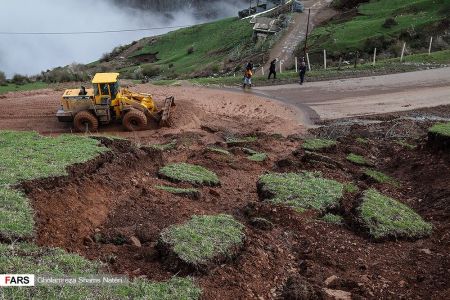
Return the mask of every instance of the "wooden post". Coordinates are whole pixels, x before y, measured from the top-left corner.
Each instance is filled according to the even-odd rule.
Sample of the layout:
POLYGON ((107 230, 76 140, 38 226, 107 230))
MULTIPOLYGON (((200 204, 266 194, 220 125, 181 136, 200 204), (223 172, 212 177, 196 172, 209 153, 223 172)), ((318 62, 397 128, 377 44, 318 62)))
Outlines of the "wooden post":
POLYGON ((323 51, 324 53, 324 69, 327 69, 326 52, 325 48, 323 51))
POLYGON ((279 66, 280 74, 282 73, 282 61, 280 60, 279 66))
POLYGON ((304 54, 306 54, 307 50, 307 46, 309 33, 309 29, 310 19, 311 9, 309 9, 308 13, 307 26, 305 40, 304 50, 304 54))
POLYGON ((355 53, 354 68, 358 67, 357 66, 357 64, 359 56, 359 51, 356 51, 355 53))
POLYGON ((295 57, 295 68, 296 74, 298 71, 298 59, 299 58, 295 57))
POLYGON ((404 42, 401 54, 400 62, 404 61, 403 60, 405 50, 406 46, 406 42, 404 42))
POLYGON ((306 52, 306 57, 308 66, 308 70, 311 71, 311 67, 309 58, 309 54, 307 53, 306 52))
POLYGON ((341 66, 343 58, 341 57, 343 56, 340 56, 339 61, 338 70, 341 70, 341 66))
POLYGON ((375 48, 374 51, 373 62, 373 66, 377 65, 376 64, 376 60, 377 48, 375 48))
POLYGON ((261 69, 262 73, 262 76, 266 75, 264 73, 264 65, 261 69))
POLYGON ((431 36, 430 41, 429 47, 428 54, 431 55, 431 51, 433 39, 433 37, 432 38, 431 36))

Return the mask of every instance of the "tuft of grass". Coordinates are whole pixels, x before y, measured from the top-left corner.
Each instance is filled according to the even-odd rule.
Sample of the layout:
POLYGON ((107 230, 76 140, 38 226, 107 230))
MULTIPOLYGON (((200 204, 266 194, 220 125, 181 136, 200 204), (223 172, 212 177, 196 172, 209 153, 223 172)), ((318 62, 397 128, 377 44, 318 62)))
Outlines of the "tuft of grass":
POLYGON ((5 188, 0 187, 0 236, 11 240, 19 238, 24 239, 30 239, 33 235, 34 224, 33 211, 27 198, 20 192, 5 188))
POLYGON ((396 141, 395 141, 398 145, 403 146, 405 148, 410 149, 408 150, 413 150, 417 148, 417 145, 414 145, 410 144, 403 140, 398 140, 396 141))
POLYGON ((184 163, 174 163, 166 166, 160 169, 159 172, 160 175, 169 179, 176 182, 186 182, 194 184, 207 185, 219 185, 220 183, 218 176, 213 172, 201 166, 184 163))
POLYGON ((231 146, 236 145, 246 144, 255 142, 257 141, 257 137, 253 136, 249 136, 245 137, 240 137, 242 138, 236 137, 227 137, 226 139, 226 143, 231 146))
POLYGON ((229 215, 220 214, 215 216, 198 216, 194 215, 188 222, 180 225, 173 225, 163 230, 160 235, 160 238, 163 243, 171 246, 175 254, 184 262, 193 265, 199 265, 206 264, 218 256, 226 255, 231 255, 230 251, 237 246, 241 245, 245 236, 244 231, 244 226, 229 215))
POLYGON ((367 138, 358 137, 357 139, 356 137, 356 142, 360 143, 361 144, 368 144, 370 140, 367 138))
POLYGON ((96 156, 109 150, 101 146, 99 141, 90 138, 71 135, 61 135, 55 138, 41 136, 35 132, 26 132, 0 131, 0 157, 2 158, 0 162, 0 185, 10 185, 15 184, 21 181, 47 177, 67 175, 66 167, 73 164, 86 162, 96 156))
POLYGON ((213 146, 209 147, 208 146, 207 150, 213 152, 226 155, 231 155, 231 153, 229 151, 219 147, 211 147, 213 146))
POLYGON ((335 140, 321 139, 306 139, 302 145, 302 148, 306 150, 313 151, 318 151, 330 148, 336 146, 337 142, 335 140))
POLYGON ((261 176, 258 182, 258 192, 263 199, 275 204, 279 204, 289 206, 300 211, 308 209, 316 209, 322 211, 337 206, 343 194, 343 184, 336 181, 324 178, 315 173, 309 172, 301 173, 285 173, 281 174, 277 173, 269 173, 261 176))
MULTIPOLYGON (((42 285, 26 288, 13 288, 0 290, 0 297, 6 299, 122 299, 128 298, 137 299, 165 300, 174 299, 199 299, 201 295, 201 290, 191 278, 183 278, 175 277, 165 282, 151 282, 144 280, 135 280, 125 285, 100 285, 96 286, 82 285, 77 286, 63 285, 42 285)), ((100 263, 88 260, 76 254, 69 254, 60 249, 39 247, 33 244, 23 243, 10 245, 0 244, 0 274, 45 274, 60 277, 67 275, 78 277, 99 274, 102 266, 100 263)))
POLYGON ((365 175, 371 178, 377 182, 382 184, 387 183, 397 187, 401 186, 400 185, 400 183, 398 181, 391 177, 379 171, 374 170, 370 169, 365 169, 364 172, 365 175))
POLYGON ((359 187, 353 183, 346 183, 344 186, 344 192, 349 193, 355 193, 359 192, 359 187))
POLYGON ((156 144, 150 145, 150 148, 161 151, 167 151, 171 150, 176 149, 177 143, 176 139, 171 142, 166 144, 156 144))
POLYGON ((448 123, 440 123, 436 124, 429 129, 429 132, 435 134, 440 135, 446 137, 450 137, 450 122, 446 122, 448 123))
POLYGON ((370 189, 365 192, 360 207, 358 208, 362 222, 369 231, 370 235, 376 239, 391 237, 396 237, 417 238, 429 235, 432 231, 432 225, 426 222, 416 213, 410 207, 380 193, 374 189, 370 189))
POLYGON ((268 157, 269 156, 265 153, 255 153, 255 154, 248 156, 247 159, 248 159, 255 162, 261 162, 265 161, 268 157))
POLYGON ((156 189, 168 192, 176 195, 187 196, 191 196, 195 197, 199 196, 200 192, 198 189, 192 188, 179 188, 167 186, 163 186, 157 185, 159 186, 155 186, 156 189))
POLYGON ((321 220, 326 222, 329 223, 336 224, 340 225, 343 224, 343 217, 339 215, 328 213, 329 214, 325 214, 321 219, 321 220))
POLYGON ((351 162, 358 165, 367 165, 368 163, 364 157, 359 155, 353 154, 355 153, 350 153, 347 157, 346 159, 351 162))

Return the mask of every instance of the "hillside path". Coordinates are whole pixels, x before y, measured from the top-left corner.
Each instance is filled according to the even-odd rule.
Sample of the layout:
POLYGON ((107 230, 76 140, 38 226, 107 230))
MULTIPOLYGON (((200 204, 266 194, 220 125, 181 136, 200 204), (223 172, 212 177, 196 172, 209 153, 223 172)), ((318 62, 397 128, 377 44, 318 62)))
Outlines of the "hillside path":
MULTIPOLYGON (((305 11, 302 13, 295 13, 287 31, 270 51, 270 58, 264 67, 266 74, 270 66, 270 61, 276 57, 283 65, 283 69, 292 66, 294 63, 294 52, 297 46, 305 39, 307 26, 308 14, 308 9, 311 8, 310 25, 309 30, 311 31, 315 25, 320 23, 324 18, 319 17, 319 13, 326 9, 333 0, 309 0, 301 2, 305 5, 305 11)), ((330 9, 323 17, 327 18, 333 15, 334 11, 330 9)), ((277 73, 279 67, 277 63, 277 73)))

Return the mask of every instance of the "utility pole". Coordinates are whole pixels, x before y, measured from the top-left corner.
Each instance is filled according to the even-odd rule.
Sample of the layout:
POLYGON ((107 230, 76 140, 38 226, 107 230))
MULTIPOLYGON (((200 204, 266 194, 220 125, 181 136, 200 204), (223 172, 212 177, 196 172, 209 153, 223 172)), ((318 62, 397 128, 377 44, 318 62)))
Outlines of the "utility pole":
POLYGON ((309 31, 310 17, 311 9, 309 9, 308 12, 307 27, 305 39, 304 53, 304 57, 306 55, 307 51, 307 46, 309 31))

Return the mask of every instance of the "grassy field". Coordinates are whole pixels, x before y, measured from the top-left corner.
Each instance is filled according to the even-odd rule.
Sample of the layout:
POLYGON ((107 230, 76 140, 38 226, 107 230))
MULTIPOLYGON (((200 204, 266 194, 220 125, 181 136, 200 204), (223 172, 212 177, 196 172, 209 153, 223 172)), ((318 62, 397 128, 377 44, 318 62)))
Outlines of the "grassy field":
POLYGON ((9 92, 25 91, 41 89, 48 88, 48 84, 41 82, 32 82, 34 83, 30 83, 22 85, 10 84, 4 85, 0 85, 0 94, 3 94, 9 92))
MULTIPOLYGON (((51 249, 20 241, 31 240, 34 235, 34 215, 29 201, 24 194, 14 189, 14 185, 26 180, 66 175, 66 167, 73 164, 85 162, 108 150, 96 140, 85 137, 62 135, 56 138, 44 137, 34 132, 22 132, 0 131, 0 203, 0 237, 2 241, 0 245, 0 274, 43 274, 59 276, 68 275, 91 275, 100 274, 102 266, 100 262, 87 260, 75 254, 70 254, 60 249, 51 249)), ((136 280, 129 284, 116 286, 38 286, 26 289, 10 288, 0 289, 0 299, 123 299, 127 297, 143 299, 196 299, 200 297, 201 291, 191 278, 174 278, 168 281, 159 283, 140 280, 136 280)))
MULTIPOLYGON (((388 44, 393 44, 399 40, 401 36, 407 39, 407 34, 429 34, 430 32, 426 29, 449 17, 450 7, 450 1, 446 0, 383 0, 375 1, 373 0, 368 3, 360 5, 358 9, 359 14, 355 17, 348 20, 331 22, 323 26, 318 27, 312 32, 308 46, 311 53, 321 51, 325 49, 336 56, 340 53, 346 53, 357 50, 371 52, 376 44, 386 42, 388 44), (393 18, 397 24, 390 27, 383 26, 387 18, 393 18)), ((413 40, 419 38, 411 36, 412 42, 418 42, 413 40)), ((429 39, 429 35, 422 39, 429 39)), ((381 44, 378 48, 382 47, 385 45, 381 44)))

